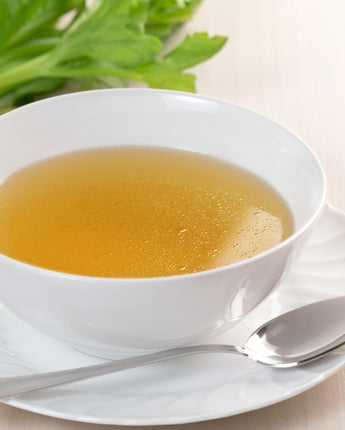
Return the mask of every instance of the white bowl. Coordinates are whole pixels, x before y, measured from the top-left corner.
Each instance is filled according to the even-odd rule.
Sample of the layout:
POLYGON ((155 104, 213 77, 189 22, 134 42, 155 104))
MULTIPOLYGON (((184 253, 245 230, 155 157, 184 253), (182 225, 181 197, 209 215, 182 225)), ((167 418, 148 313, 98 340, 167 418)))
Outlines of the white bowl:
POLYGON ((133 279, 98 278, 59 273, 25 264, 0 254, 0 297, 9 308, 33 326, 84 351, 103 356, 111 357, 199 342, 230 328, 264 299, 288 273, 324 206, 325 200, 325 178, 319 162, 311 150, 297 137, 282 127, 259 115, 228 103, 185 93, 159 90, 133 89, 114 89, 93 91, 56 97, 28 105, 0 117, 0 178, 4 178, 29 163, 69 151, 100 146, 123 145, 152 145, 189 149, 216 156, 245 168, 265 179, 281 194, 288 204, 294 217, 295 231, 293 235, 277 246, 250 259, 228 266, 193 274, 155 278, 133 279))

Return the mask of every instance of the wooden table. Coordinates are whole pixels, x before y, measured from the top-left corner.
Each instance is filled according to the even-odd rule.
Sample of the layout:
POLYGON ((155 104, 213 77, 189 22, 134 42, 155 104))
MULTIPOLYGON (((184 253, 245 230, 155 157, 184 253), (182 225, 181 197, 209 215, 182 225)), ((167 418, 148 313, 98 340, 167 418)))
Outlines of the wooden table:
MULTIPOLYGON (((341 0, 205 0, 192 22, 185 26, 179 37, 188 32, 200 31, 229 36, 229 41, 223 51, 210 61, 196 68, 198 93, 230 101, 257 111, 284 125, 299 135, 315 150, 322 162, 328 179, 328 201, 345 211, 345 16, 345 2, 341 0)), ((345 370, 312 389, 291 399, 260 410, 233 417, 208 422, 166 427, 172 430, 206 429, 219 430, 231 429, 242 430, 275 430, 298 429, 323 430, 327 428, 332 430, 345 429, 345 370)), ((106 427, 66 421, 33 414, 0 404, 0 430, 94 430, 103 428, 128 429, 120 426, 106 427)))

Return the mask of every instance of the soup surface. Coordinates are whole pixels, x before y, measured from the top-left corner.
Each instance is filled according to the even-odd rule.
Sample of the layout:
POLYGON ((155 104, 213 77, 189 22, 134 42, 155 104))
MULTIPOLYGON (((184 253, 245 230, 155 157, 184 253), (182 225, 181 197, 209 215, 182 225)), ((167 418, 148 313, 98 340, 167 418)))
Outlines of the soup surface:
POLYGON ((289 209, 280 196, 262 180, 232 165, 211 157, 183 150, 127 146, 78 151, 51 158, 25 167, 7 178, 0 187, 0 252, 8 256, 36 266, 63 272, 100 277, 156 277, 183 274, 207 270, 248 258, 279 243, 292 233, 293 224, 289 209))

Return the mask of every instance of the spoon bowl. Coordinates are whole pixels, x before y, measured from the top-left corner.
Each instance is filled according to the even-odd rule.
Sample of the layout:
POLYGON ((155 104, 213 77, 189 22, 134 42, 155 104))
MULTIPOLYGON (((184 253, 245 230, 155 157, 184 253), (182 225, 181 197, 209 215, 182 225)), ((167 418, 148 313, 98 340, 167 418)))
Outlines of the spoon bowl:
POLYGON ((246 342, 244 347, 246 355, 258 362, 276 367, 294 367, 308 363, 323 356, 329 352, 345 344, 345 297, 339 297, 306 305, 281 315, 265 323, 251 334, 246 342))
POLYGON ((266 322, 252 333, 243 346, 215 344, 196 345, 170 349, 140 356, 119 360, 113 360, 105 363, 84 367, 53 372, 6 378, 0 379, 0 398, 13 396, 41 389, 103 375, 175 358, 202 353, 234 353, 243 355, 259 363, 279 368, 286 368, 300 366, 320 358, 345 344, 345 297, 341 297, 313 303, 288 312, 266 322))

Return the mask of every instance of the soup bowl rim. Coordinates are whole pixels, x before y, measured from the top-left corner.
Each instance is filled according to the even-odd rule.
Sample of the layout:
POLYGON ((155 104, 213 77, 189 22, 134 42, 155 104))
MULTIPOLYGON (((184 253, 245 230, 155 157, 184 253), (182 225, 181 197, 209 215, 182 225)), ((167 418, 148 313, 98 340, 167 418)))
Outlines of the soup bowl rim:
MULTIPOLYGON (((92 93, 112 92, 116 93, 127 92, 142 94, 149 93, 155 93, 163 95, 186 96, 208 102, 214 102, 220 105, 225 105, 248 113, 274 125, 284 131, 289 133, 297 141, 308 150, 310 155, 314 160, 319 170, 322 183, 322 190, 318 205, 316 209, 306 222, 299 228, 294 230, 291 235, 278 244, 249 258, 223 266, 191 273, 154 277, 104 277, 83 275, 65 272, 49 269, 31 264, 8 256, 0 252, 0 259, 5 263, 15 265, 25 270, 49 276, 87 282, 103 282, 112 283, 119 281, 126 283, 149 283, 176 280, 182 280, 195 278, 208 275, 232 271, 247 265, 264 259, 293 243, 307 231, 317 220, 321 214, 326 204, 326 195, 327 185, 325 172, 318 157, 311 147, 300 137, 286 127, 272 120, 267 117, 252 110, 219 98, 198 95, 180 91, 143 88, 115 88, 110 89, 103 89, 83 91, 78 93, 63 94, 31 103, 4 114, 0 118, 0 123, 10 116, 13 116, 36 105, 48 104, 57 99, 82 96, 92 93)), ((179 149, 173 146, 166 148, 171 149, 179 149)))

